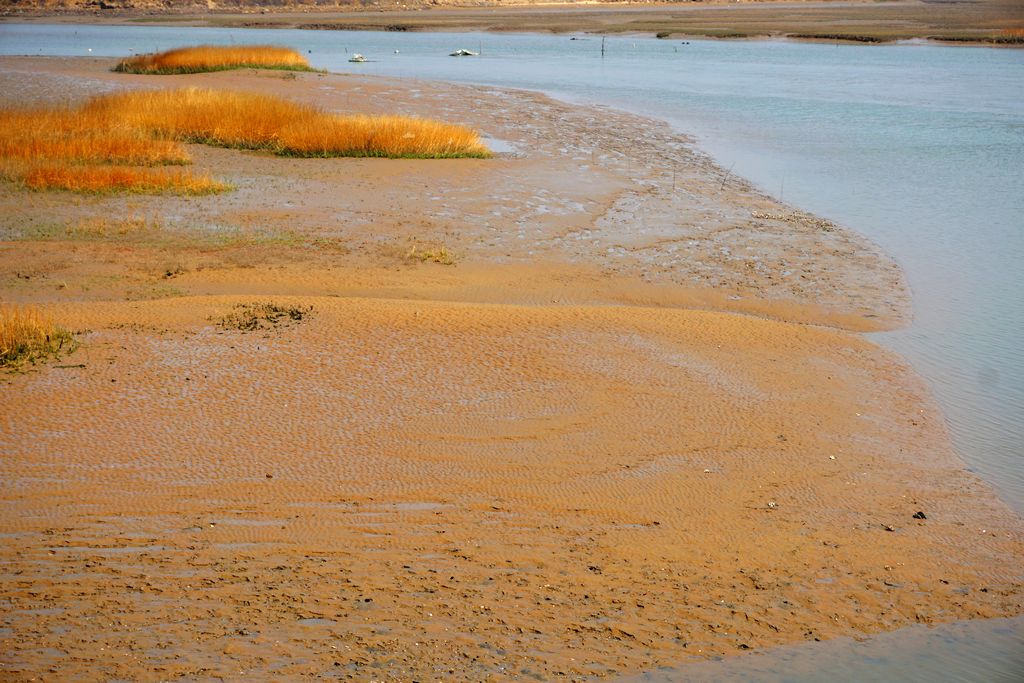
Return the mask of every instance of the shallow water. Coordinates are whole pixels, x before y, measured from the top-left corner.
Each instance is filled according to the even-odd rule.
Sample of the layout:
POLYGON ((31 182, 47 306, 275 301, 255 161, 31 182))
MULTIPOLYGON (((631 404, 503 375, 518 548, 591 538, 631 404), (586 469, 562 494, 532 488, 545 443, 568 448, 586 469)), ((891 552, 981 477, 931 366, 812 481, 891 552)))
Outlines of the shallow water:
POLYGON ((899 681, 903 683, 948 683, 961 682, 1012 683, 1024 680, 1024 618, 1014 618, 955 623, 931 628, 919 626, 879 635, 861 642, 846 638, 820 643, 807 643, 716 661, 709 661, 622 679, 620 683, 661 683, 747 681, 753 683, 812 683, 818 681, 849 681, 868 682, 899 681))
MULTIPOLYGON (((728 42, 608 38, 603 58, 601 38, 480 34, 337 32, 195 28, 0 24, 0 54, 101 55, 118 56, 197 43, 272 42, 307 50, 314 65, 339 71, 460 81, 541 90, 574 101, 608 104, 668 119, 682 131, 692 133, 721 164, 789 202, 835 220, 871 237, 902 263, 914 292, 915 321, 908 328, 876 337, 905 355, 934 388, 958 447, 970 467, 994 485, 1013 508, 1024 512, 1024 331, 1024 170, 1024 51, 925 45, 841 46, 770 41, 728 42), (454 59, 446 54, 459 47, 483 52, 479 57, 454 59), (358 65, 346 62, 350 52, 360 52, 373 61, 358 65)), ((932 630, 908 629, 860 644, 849 641, 774 650, 766 654, 680 669, 653 680, 1024 680, 1021 643, 1024 624, 1019 620, 957 624, 932 630)))

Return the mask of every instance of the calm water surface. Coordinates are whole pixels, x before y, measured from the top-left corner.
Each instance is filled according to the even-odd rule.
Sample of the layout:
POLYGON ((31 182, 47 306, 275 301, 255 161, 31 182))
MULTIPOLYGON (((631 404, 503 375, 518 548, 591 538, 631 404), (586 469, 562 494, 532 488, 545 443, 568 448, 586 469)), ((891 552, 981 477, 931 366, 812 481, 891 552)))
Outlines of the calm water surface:
POLYGON ((876 636, 862 642, 844 638, 819 643, 812 642, 667 670, 657 671, 623 679, 617 683, 733 683, 737 681, 764 683, 832 683, 837 682, 884 683, 1020 683, 1024 677, 1024 618, 954 623, 933 628, 918 626, 876 636))
MULTIPOLYGON (((425 78, 540 90, 571 101, 607 104, 665 119, 696 138, 720 163, 786 201, 843 223, 875 240, 902 263, 914 292, 915 322, 904 330, 877 335, 879 341, 901 352, 931 384, 948 419, 954 439, 967 464, 996 487, 1006 502, 1024 511, 1024 50, 907 45, 865 47, 766 41, 732 42, 608 38, 601 57, 601 38, 526 35, 344 32, 277 30, 0 24, 0 54, 94 55, 120 56, 198 43, 271 42, 307 51, 314 65, 336 71, 425 78), (483 51, 480 57, 455 59, 446 55, 457 47, 483 51), (357 65, 346 62, 353 51, 374 61, 357 65)), ((964 623, 932 631, 909 630, 872 640, 880 650, 859 644, 779 650, 751 668, 730 661, 717 666, 722 677, 749 680, 871 680, 1023 680, 1022 621, 964 623), (901 657, 880 656, 896 649, 901 657), (829 668, 845 660, 847 669, 829 668)), ((712 670, 687 668, 666 677, 716 680, 712 670)))

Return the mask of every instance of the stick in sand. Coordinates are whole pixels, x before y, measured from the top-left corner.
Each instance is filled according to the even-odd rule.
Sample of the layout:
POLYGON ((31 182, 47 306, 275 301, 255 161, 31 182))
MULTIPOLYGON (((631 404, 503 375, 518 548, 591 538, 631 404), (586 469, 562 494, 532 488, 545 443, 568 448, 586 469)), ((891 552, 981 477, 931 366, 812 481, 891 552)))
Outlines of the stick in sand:
POLYGON ((728 178, 731 174, 731 172, 735 164, 735 161, 730 167, 725 175, 722 180, 722 182, 720 186, 720 192, 724 187, 724 186, 728 178))

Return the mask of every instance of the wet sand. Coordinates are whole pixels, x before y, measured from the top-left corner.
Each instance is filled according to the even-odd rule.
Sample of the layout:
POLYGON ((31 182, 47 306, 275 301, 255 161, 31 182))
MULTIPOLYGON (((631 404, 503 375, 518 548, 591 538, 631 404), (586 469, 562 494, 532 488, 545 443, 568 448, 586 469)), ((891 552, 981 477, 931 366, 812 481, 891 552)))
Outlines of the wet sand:
POLYGON ((196 163, 239 188, 220 197, 82 197, 0 188, 0 299, 40 304, 78 333, 83 347, 65 360, 2 378, 0 424, 0 677, 12 680, 141 680, 290 677, 441 680, 601 678, 782 644, 892 630, 910 624, 1020 615, 1024 526, 957 458, 926 387, 899 359, 866 341, 858 332, 893 327, 908 318, 908 297, 899 269, 866 239, 777 203, 721 170, 660 123, 601 108, 571 107, 532 93, 361 77, 232 73, 154 79, 108 73, 102 60, 2 58, 0 92, 19 102, 75 98, 116 87, 163 87, 189 83, 281 93, 332 108, 418 113, 472 125, 511 147, 493 160, 295 160, 195 146, 196 163), (313 308, 303 320, 248 333, 214 324, 237 305, 259 301, 313 308), (455 262, 433 262, 442 246, 455 262))

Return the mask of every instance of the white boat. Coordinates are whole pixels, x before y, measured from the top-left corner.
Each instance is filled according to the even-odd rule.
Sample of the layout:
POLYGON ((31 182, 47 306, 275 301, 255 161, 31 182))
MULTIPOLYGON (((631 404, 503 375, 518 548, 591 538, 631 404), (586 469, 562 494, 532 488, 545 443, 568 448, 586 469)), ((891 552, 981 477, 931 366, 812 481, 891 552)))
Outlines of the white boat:
POLYGON ((450 54, 450 56, 460 57, 463 56, 476 56, 479 54, 465 49, 460 49, 450 54))
POLYGON ((368 60, 364 56, 358 53, 354 53, 348 61, 350 62, 359 63, 365 62, 368 60))

